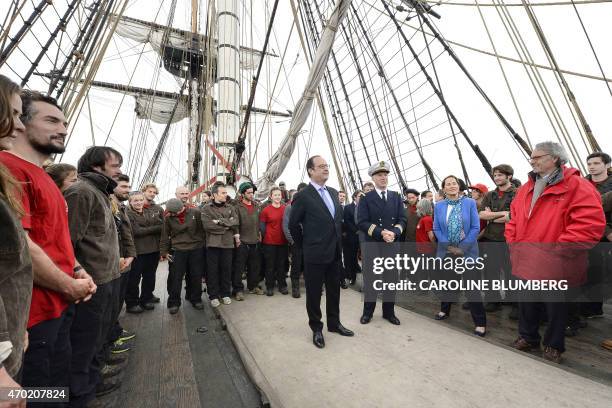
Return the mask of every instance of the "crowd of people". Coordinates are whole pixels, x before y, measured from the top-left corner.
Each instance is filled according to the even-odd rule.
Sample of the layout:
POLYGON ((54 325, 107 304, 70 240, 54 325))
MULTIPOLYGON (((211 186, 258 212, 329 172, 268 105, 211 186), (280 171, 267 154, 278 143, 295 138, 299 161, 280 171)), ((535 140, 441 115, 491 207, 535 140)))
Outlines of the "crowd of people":
MULTIPOLYGON (((306 290, 306 308, 315 346, 325 347, 320 299, 325 291, 328 330, 346 337, 354 334, 340 323, 340 289, 356 284, 367 243, 415 242, 418 252, 440 257, 477 257, 479 242, 506 243, 488 267, 523 280, 558 279, 557 271, 519 255, 511 247, 520 242, 580 243, 584 249, 560 260, 565 268, 571 268, 574 286, 590 284, 611 270, 600 244, 612 241, 612 179, 610 156, 600 151, 587 156, 588 177, 567 166, 568 158, 562 146, 549 141, 536 145, 530 159, 533 170, 522 187, 511 166, 503 163, 493 168, 494 191, 480 183, 469 186, 456 175, 443 178, 440 191, 406 189, 400 193, 388 189, 390 165, 382 160, 368 169, 372 180, 350 195, 327 186, 330 165, 320 156, 312 156, 306 164, 310 180, 289 191, 283 182, 271 189, 265 202, 255 200, 256 185, 246 182, 240 185, 235 198, 230 198, 227 185, 216 181, 195 204, 193 193, 181 185, 163 209, 156 201, 159 190, 152 183, 135 192, 122 170, 123 156, 110 146, 89 147, 74 166, 50 161, 54 154, 64 154, 68 123, 57 101, 41 93, 23 90, 6 77, 0 77, 0 189, 0 387, 69 387, 71 407, 95 406, 97 398, 119 389, 117 375, 124 367, 130 340, 137 335, 123 328, 119 320, 122 309, 134 314, 153 310, 160 301, 154 294, 159 262, 169 262, 166 308, 173 315, 180 311, 182 290, 194 309, 204 309, 203 293, 214 308, 245 300, 248 295, 289 295, 289 277, 292 298, 300 298, 300 279, 303 274, 306 290)), ((543 357, 559 363, 566 336, 578 335, 587 318, 603 316, 601 303, 513 302, 511 317, 518 319, 519 335, 513 347, 525 351, 544 346, 543 357), (538 333, 542 319, 548 322, 543 338, 538 333)), ((500 310, 504 299, 484 299, 476 292, 466 294, 476 336, 487 335, 486 314, 500 310)), ((383 298, 382 316, 393 325, 399 325, 392 298, 383 298)), ((366 299, 360 324, 368 324, 373 318, 376 302, 366 299)), ((452 302, 442 302, 435 320, 449 319, 452 302)), ((612 340, 605 340, 601 345, 612 351, 612 340)))

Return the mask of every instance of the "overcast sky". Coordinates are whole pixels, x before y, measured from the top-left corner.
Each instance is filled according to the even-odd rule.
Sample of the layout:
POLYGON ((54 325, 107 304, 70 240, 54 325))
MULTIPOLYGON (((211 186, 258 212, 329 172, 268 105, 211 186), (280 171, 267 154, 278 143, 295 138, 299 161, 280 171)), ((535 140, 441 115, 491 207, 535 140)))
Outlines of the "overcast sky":
MULTIPOLYGON (((147 129, 144 121, 135 118, 133 98, 114 93, 91 88, 89 106, 85 104, 77 121, 71 124, 71 139, 64 161, 74 163, 88 145, 109 143, 128 157, 133 134, 146 137, 140 163, 126 163, 124 170, 146 165, 164 129, 163 125, 153 124, 147 129)), ((493 165, 503 162, 513 165, 519 178, 525 180, 529 165, 499 121, 450 58, 443 54, 435 62, 440 84, 449 105, 474 143, 478 144, 493 165)), ((452 46, 456 53, 519 134, 531 141, 556 140, 555 132, 522 65, 507 60, 502 63, 525 125, 523 129, 496 59, 458 46, 452 46)), ((270 47, 279 57, 269 59, 264 66, 255 102, 257 107, 266 107, 279 69, 281 70, 271 106, 275 110, 292 110, 303 89, 308 69, 295 28, 289 38, 293 20, 289 1, 280 1, 270 47), (280 59, 288 39, 289 45, 282 69, 280 59)), ((381 14, 382 2, 374 0, 353 0, 369 30, 381 59, 389 63, 383 68, 388 76, 400 71, 391 83, 401 101, 400 105, 407 118, 417 112, 406 99, 424 80, 424 76, 416 74, 408 85, 401 79, 419 71, 405 48, 398 54, 403 43, 389 17, 381 14)), ((158 66, 158 55, 146 44, 139 65, 135 65, 144 46, 116 35, 110 43, 95 80, 126 84, 136 68, 131 85, 176 92, 181 88, 178 80, 158 66)), ((601 75, 572 5, 533 7, 561 69, 597 76, 601 75)), ((603 81, 566 75, 566 80, 573 91, 595 136, 605 151, 612 151, 611 125, 612 97, 603 81)), ((434 22, 446 39, 475 48, 493 51, 477 7, 456 5, 442 5, 434 8, 443 18, 434 22)), ((373 157, 376 146, 382 160, 386 150, 375 136, 364 151, 357 142, 357 125, 365 133, 367 106, 359 96, 356 73, 343 38, 339 34, 334 49, 338 58, 348 87, 357 90, 350 99, 355 104, 359 119, 349 125, 355 156, 363 180, 367 179, 368 156, 373 157)), ((157 181, 162 190, 161 198, 166 198, 185 180, 188 120, 172 126, 157 181)), ((331 163, 330 153, 318 110, 315 106, 300 138, 293 157, 281 178, 291 187, 304 179, 303 165, 308 154, 321 154, 331 163)), ((612 48, 607 44, 612 35, 612 2, 577 6, 607 77, 612 77, 612 48)), ((440 178, 452 173, 462 174, 446 123, 422 135, 423 154, 440 178)), ((424 189, 426 185, 423 168, 407 131, 401 129, 401 117, 397 108, 389 105, 389 113, 383 119, 390 130, 400 129, 394 137, 394 149, 401 157, 404 177, 413 188, 424 189)), ((276 118, 266 124, 261 123, 263 116, 256 115, 251 126, 251 150, 261 134, 257 157, 252 173, 255 178, 264 171, 267 159, 274 151, 288 128, 288 119, 276 118)), ((267 23, 265 9, 271 9, 273 1, 241 0, 241 36, 245 45, 261 49, 267 23)), ((587 153, 555 77, 551 71, 538 70, 582 159, 587 153)), ((170 0, 132 0, 127 8, 125 15, 162 24, 168 20, 170 0)), ((495 7, 480 7, 499 54, 513 58, 518 56, 495 7)), ((523 7, 507 7, 534 60, 541 65, 549 65, 523 7)), ((457 137, 473 182, 492 184, 464 139, 457 137)), ((190 26, 190 1, 178 1, 173 26, 186 29, 190 26)), ((52 31, 66 7, 66 1, 57 1, 54 10, 47 10, 42 18, 52 31)), ((438 124, 446 115, 442 109, 418 121, 419 131, 438 124)), ((15 52, 8 61, 21 76, 30 65, 22 53, 15 52)), ((21 46, 31 58, 39 52, 41 46, 29 35, 21 46)), ((423 50, 424 44, 421 33, 410 39, 417 51, 423 50)), ((375 97, 382 101, 389 100, 389 91, 381 84, 375 97)), ((39 24, 34 27, 40 42, 48 38, 48 32, 39 24)), ((247 81, 254 72, 244 71, 243 102, 248 99, 247 81)), ((32 88, 45 89, 44 80, 35 77, 27 84, 32 88)), ((349 120, 347 104, 341 96, 340 111, 349 120)), ((331 1, 321 1, 322 12, 331 13, 331 1)), ((39 72, 48 72, 51 61, 42 60, 39 72)), ((443 50, 434 42, 430 45, 434 57, 443 50)), ((0 16, 5 16, 9 1, 0 4, 0 16)), ((371 62, 369 67, 374 82, 382 80, 374 74, 376 69, 371 62)), ((16 74, 3 66, 0 72, 16 79, 16 74)), ((338 79, 331 65, 333 82, 340 90, 338 79)), ((338 185, 336 174, 332 169, 331 185, 338 185)), ((205 10, 201 10, 200 26, 205 26, 205 10)), ((422 86, 423 97, 432 92, 430 87, 422 86)), ((405 33, 411 37, 416 30, 405 26, 405 33)), ((418 27, 417 18, 406 23, 418 27)), ((399 13, 398 18, 405 20, 407 13, 399 13)), ((369 61, 364 52, 362 61, 369 61)))

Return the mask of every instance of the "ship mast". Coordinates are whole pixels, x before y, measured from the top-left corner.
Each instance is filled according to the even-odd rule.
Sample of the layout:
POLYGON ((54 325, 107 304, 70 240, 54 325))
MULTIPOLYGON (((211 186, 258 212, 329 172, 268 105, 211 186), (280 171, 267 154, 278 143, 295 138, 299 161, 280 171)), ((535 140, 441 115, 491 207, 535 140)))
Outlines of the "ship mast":
MULTIPOLYGON (((218 121, 216 147, 222 157, 227 158, 228 163, 232 161, 231 151, 238 139, 240 128, 240 90, 239 27, 240 23, 238 11, 238 0, 217 0, 217 34, 218 38, 217 53, 217 66, 218 96, 218 121)), ((216 180, 225 182, 228 176, 228 170, 222 161, 216 160, 216 180)))
MULTIPOLYGON (((188 150, 187 166, 188 170, 187 185, 190 190, 195 189, 199 184, 199 149, 200 143, 198 143, 200 137, 199 110, 199 77, 189 77, 190 112, 188 150)), ((191 20, 191 28, 192 38, 198 38, 198 0, 191 0, 192 9, 191 20)), ((199 42, 192 42, 192 46, 200 46, 199 42)))

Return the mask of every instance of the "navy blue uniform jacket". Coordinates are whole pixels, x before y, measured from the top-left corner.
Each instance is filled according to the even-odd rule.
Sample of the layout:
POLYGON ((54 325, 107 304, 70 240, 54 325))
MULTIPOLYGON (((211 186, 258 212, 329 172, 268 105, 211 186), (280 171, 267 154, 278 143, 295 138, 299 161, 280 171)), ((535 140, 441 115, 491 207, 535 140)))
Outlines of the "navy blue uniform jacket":
POLYGON ((376 190, 372 190, 362 197, 357 208, 358 229, 364 233, 366 242, 384 242, 381 234, 384 229, 395 232, 397 242, 406 227, 407 219, 406 211, 399 193, 393 191, 387 190, 387 199, 385 203, 378 194, 376 190))

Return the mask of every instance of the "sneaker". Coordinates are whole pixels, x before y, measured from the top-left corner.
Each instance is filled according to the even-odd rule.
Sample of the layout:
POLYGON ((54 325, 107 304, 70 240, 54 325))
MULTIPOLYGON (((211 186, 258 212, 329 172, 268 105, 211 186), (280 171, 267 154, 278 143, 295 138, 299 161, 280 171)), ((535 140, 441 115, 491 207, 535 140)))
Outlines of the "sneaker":
POLYGON ((130 350, 130 346, 129 348, 122 340, 117 340, 111 345, 110 350, 111 354, 119 354, 124 353, 130 350))
POLYGON ((137 314, 141 313, 144 311, 142 307, 139 305, 135 305, 137 306, 130 306, 126 308, 126 312, 128 313, 137 314))
POLYGON ((179 309, 179 306, 172 306, 168 308, 169 312, 169 313, 173 315, 178 313, 179 309))
POLYGON ((243 301, 244 299, 244 297, 243 292, 237 292, 235 296, 235 299, 238 301, 243 301))
POLYGON ((122 342, 133 339, 136 335, 134 332, 130 332, 124 329, 120 335, 118 339, 119 340, 123 341, 122 342))
POLYGON ((106 395, 120 388, 122 382, 118 381, 106 381, 99 383, 96 387, 96 397, 98 397, 106 395))
POLYGON ((123 367, 119 365, 105 365, 100 372, 103 379, 113 377, 117 375, 122 372, 123 367))
POLYGON ((222 303, 225 305, 227 305, 231 304, 231 298, 229 297, 223 297, 222 299, 222 303))
POLYGON ((211 300, 211 306, 214 308, 216 308, 220 306, 220 302, 219 299, 215 299, 211 300))
POLYGON ((265 293, 260 287, 256 287, 256 288, 249 290, 249 294, 262 295, 266 294, 265 293))

